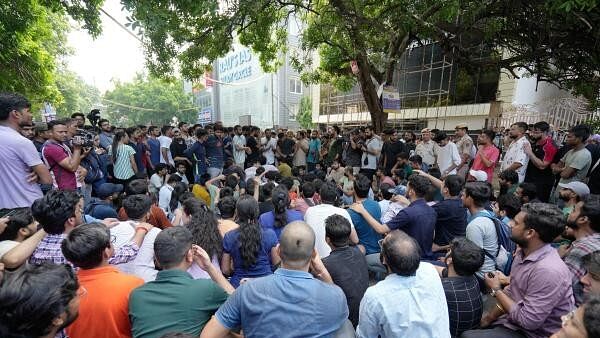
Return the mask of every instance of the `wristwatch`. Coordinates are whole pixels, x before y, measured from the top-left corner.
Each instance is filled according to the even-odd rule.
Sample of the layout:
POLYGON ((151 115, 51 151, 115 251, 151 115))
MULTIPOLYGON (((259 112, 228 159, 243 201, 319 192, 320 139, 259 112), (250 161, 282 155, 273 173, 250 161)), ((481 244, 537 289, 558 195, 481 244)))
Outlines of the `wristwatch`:
POLYGON ((502 291, 502 289, 492 289, 491 294, 489 294, 493 297, 496 297, 497 292, 502 291))

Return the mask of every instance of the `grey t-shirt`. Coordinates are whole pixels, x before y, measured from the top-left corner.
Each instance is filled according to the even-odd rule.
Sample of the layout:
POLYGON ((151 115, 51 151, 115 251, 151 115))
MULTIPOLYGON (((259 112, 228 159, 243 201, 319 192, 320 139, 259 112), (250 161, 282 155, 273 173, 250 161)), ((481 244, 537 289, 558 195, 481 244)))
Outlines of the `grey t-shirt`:
MULTIPOLYGON (((468 223, 466 230, 466 238, 470 240, 490 254, 495 257, 498 253, 498 239, 494 223, 489 217, 476 217, 468 223)), ((496 270, 496 262, 486 255, 484 263, 480 270, 476 273, 478 277, 483 278, 483 273, 492 272, 496 270)), ((507 257, 499 257, 500 261, 504 260, 504 264, 507 257)))
POLYGON ((591 154, 586 148, 581 148, 583 149, 577 150, 571 149, 564 155, 561 161, 565 163, 565 168, 570 167, 576 170, 576 174, 569 178, 561 178, 560 183, 565 184, 574 181, 578 181, 583 182, 590 168, 592 159, 591 154))

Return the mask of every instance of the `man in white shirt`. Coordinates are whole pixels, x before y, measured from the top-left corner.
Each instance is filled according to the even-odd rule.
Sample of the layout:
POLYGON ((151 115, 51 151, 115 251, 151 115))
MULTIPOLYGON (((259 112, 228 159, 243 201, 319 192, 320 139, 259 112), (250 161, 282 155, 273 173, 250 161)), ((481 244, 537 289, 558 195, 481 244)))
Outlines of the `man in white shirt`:
POLYGON ((435 163, 435 151, 434 153, 435 143, 431 139, 431 134, 430 129, 426 128, 421 131, 422 140, 416 145, 415 152, 418 155, 422 157, 422 162, 426 164, 430 167, 435 163))
POLYGON ((529 161, 529 157, 524 150, 525 144, 530 144, 525 134, 528 129, 528 125, 524 122, 517 122, 511 126, 509 135, 512 140, 501 163, 500 172, 510 169, 516 171, 519 177, 519 183, 521 183, 525 180, 526 171, 529 161))
POLYGON ((319 192, 322 204, 309 207, 306 211, 304 218, 307 224, 312 228, 315 233, 316 238, 315 243, 315 247, 321 258, 329 256, 331 249, 326 242, 325 219, 334 214, 340 215, 346 218, 350 223, 352 228, 350 238, 353 243, 358 243, 358 237, 350 216, 347 210, 334 206, 335 203, 338 197, 335 185, 329 182, 322 185, 319 192))
MULTIPOLYGON (((142 229, 146 230, 148 226, 146 221, 150 213, 152 202, 148 196, 144 195, 133 195, 128 197, 124 200, 123 205, 129 220, 120 223, 110 229, 111 236, 115 236, 114 247, 118 248, 129 242, 134 235, 137 229, 142 229), (144 226, 139 225, 144 222, 144 226)), ((141 278, 146 282, 155 280, 157 272, 154 263, 154 242, 156 237, 162 230, 153 226, 146 234, 135 259, 127 263, 119 264, 117 266, 122 272, 135 275, 141 278)))
POLYGON ((455 143, 450 141, 449 138, 445 132, 439 132, 435 138, 435 142, 439 145, 435 149, 437 160, 437 164, 443 178, 448 175, 453 175, 457 173, 457 168, 461 165, 462 159, 458 151, 458 148, 455 143))
POLYGON ((167 184, 163 185, 159 192, 159 196, 158 203, 160 208, 167 214, 169 213, 170 209, 169 205, 171 200, 172 191, 174 190, 174 186, 177 182, 181 182, 181 177, 177 175, 170 175, 167 181, 167 184))
POLYGON ((275 155, 274 151, 276 150, 277 146, 277 138, 273 137, 270 129, 265 129, 265 136, 261 140, 261 148, 263 156, 266 158, 266 164, 274 165, 275 161, 275 155))
POLYGON ((361 168, 360 172, 367 176, 370 181, 372 181, 377 168, 378 157, 380 156, 383 143, 381 139, 378 135, 374 133, 373 127, 369 126, 365 128, 365 134, 366 140, 361 147, 361 149, 363 152, 361 159, 361 168))
POLYGON ((358 337, 380 337, 384 338, 401 337, 434 337, 439 338, 450 337, 448 309, 444 290, 439 276, 436 269, 430 263, 420 262, 421 255, 418 243, 411 237, 402 231, 396 230, 385 237, 382 243, 382 251, 383 263, 387 268, 389 275, 382 281, 373 286, 368 288, 360 304, 359 321, 356 332, 358 337))
POLYGON ((164 125, 161 130, 162 134, 158 139, 160 146, 160 163, 164 163, 169 165, 174 166, 174 161, 171 154, 170 148, 172 141, 173 131, 173 127, 168 125, 164 125))
POLYGON ((151 176, 148 191, 153 194, 158 194, 159 190, 163 187, 166 182, 168 171, 167 165, 163 163, 158 163, 155 168, 156 172, 151 176))
POLYGON ((232 140, 233 150, 233 155, 235 163, 242 168, 244 168, 244 164, 246 159, 246 151, 249 151, 249 149, 246 145, 246 138, 242 133, 242 129, 240 125, 235 125, 234 130, 235 134, 232 140))

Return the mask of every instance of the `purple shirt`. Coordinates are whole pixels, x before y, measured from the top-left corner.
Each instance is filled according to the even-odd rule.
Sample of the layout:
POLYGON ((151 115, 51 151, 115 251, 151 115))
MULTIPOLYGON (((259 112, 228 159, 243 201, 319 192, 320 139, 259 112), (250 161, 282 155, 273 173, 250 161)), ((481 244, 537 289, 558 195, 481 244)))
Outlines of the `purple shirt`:
POLYGON ((2 179, 0 185, 1 194, 0 195, 0 209, 9 208, 30 207, 36 199, 43 197, 40 187, 37 183, 27 183, 27 176, 32 172, 31 167, 42 164, 39 154, 33 143, 11 128, 4 126, 0 126, 0 171, 2 174, 2 179))
POLYGON ((515 303, 506 314, 500 317, 493 325, 499 324, 514 330, 522 330, 528 338, 548 337, 559 330, 562 325, 561 316, 570 312, 575 306, 571 284, 571 273, 556 251, 550 244, 546 245, 524 257, 521 249, 515 254, 511 272, 511 283, 503 290, 515 303))
MULTIPOLYGON (((29 264, 40 265, 46 262, 50 262, 56 264, 67 264, 72 265, 64 256, 61 250, 61 243, 66 238, 67 234, 48 234, 43 238, 34 251, 29 259, 29 264)), ((116 249, 113 255, 108 262, 110 264, 117 264, 126 263, 135 259, 140 248, 134 242, 130 242, 116 249)))

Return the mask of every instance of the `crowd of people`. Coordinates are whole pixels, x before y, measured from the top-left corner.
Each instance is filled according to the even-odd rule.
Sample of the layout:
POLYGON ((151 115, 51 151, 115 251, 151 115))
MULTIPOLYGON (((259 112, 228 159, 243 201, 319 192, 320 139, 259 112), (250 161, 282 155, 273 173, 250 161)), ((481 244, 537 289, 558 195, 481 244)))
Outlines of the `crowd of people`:
POLYGON ((388 129, 378 134, 371 126, 342 130, 337 125, 311 130, 261 129, 254 126, 193 125, 113 127, 110 121, 75 113, 70 118, 33 124, 30 103, 20 94, 0 92, 0 337, 138 337, 142 338, 197 337, 555 337, 600 337, 600 135, 593 135, 588 125, 571 126, 564 139, 547 122, 515 123, 507 129, 472 131, 463 123, 452 132, 424 128, 418 134, 388 129))

